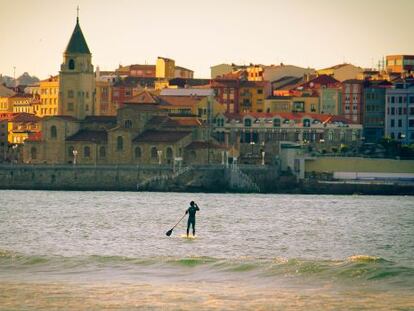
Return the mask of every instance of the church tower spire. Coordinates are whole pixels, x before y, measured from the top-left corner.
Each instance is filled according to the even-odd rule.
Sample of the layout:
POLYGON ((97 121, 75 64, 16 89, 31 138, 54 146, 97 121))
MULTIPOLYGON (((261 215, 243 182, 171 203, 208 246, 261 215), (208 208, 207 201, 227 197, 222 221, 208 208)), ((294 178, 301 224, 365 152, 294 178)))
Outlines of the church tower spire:
POLYGON ((59 98, 59 114, 72 116, 78 119, 83 119, 88 115, 93 115, 94 111, 94 99, 95 87, 94 70, 91 61, 92 56, 80 26, 79 19, 79 8, 77 8, 77 15, 75 27, 71 36, 68 44, 63 54, 63 61, 59 75, 59 85, 60 89, 59 98))

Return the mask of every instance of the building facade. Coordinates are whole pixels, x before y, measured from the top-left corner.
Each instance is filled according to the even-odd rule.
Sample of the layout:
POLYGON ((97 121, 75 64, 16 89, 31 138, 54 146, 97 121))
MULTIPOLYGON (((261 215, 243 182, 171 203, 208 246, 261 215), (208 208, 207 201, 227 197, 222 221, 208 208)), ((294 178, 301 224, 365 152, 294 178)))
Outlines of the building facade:
POLYGON ((363 120, 363 116, 364 108, 363 104, 364 92, 363 90, 364 86, 364 81, 360 80, 352 79, 354 80, 345 80, 342 84, 342 115, 347 119, 355 123, 362 124, 363 120))
POLYGON ((398 141, 404 144, 410 144, 414 142, 414 83, 411 81, 401 81, 393 86, 395 87, 386 89, 385 129, 385 136, 398 141))

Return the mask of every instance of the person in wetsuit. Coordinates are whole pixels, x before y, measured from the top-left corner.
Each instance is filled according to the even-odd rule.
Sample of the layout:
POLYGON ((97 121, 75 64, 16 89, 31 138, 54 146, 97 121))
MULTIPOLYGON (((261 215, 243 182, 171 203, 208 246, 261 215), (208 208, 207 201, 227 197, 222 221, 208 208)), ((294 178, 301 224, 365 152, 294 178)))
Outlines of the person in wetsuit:
POLYGON ((187 225, 187 238, 189 235, 190 225, 192 225, 193 235, 194 237, 195 235, 195 229, 196 217, 195 219, 196 212, 200 210, 197 204, 193 201, 190 202, 190 207, 186 210, 186 214, 189 214, 187 225))

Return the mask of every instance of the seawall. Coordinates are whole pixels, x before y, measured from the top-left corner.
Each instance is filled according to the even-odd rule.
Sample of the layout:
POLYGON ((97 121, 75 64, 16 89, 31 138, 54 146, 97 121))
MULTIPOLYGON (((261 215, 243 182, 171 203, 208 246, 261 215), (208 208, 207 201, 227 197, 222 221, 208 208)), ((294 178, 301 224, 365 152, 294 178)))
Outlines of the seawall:
POLYGON ((33 190, 91 190, 114 191, 167 191, 190 192, 235 192, 325 194, 362 194, 385 195, 414 195, 414 184, 378 183, 326 182, 315 180, 305 181, 299 181, 293 176, 279 176, 277 166, 266 166, 242 165, 235 167, 219 165, 185 167, 176 171, 171 166, 94 166, 52 165, 0 165, 0 189, 33 190))

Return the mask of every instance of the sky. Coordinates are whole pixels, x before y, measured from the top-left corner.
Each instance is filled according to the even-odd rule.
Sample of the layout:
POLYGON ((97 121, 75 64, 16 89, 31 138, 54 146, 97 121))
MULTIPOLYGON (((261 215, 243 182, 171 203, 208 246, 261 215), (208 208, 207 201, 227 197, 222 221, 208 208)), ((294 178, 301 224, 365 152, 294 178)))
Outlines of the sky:
POLYGON ((92 62, 102 70, 113 70, 120 65, 137 64, 155 64, 157 56, 173 58, 177 65, 194 70, 196 78, 210 78, 210 66, 222 63, 290 64, 318 69, 345 62, 368 68, 377 66, 379 60, 386 55, 397 54, 414 54, 414 37, 411 33, 414 8, 414 0, 231 0, 211 0, 207 1, 191 0, 116 0, 12 0, 0 0, 0 74, 13 76, 15 67, 16 78, 26 71, 42 79, 58 74, 63 55, 75 25, 78 4, 80 9, 80 24, 92 55, 92 62))

